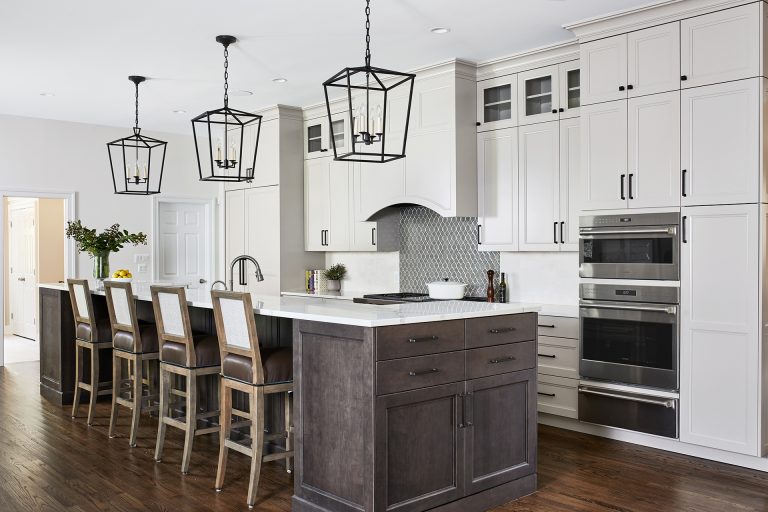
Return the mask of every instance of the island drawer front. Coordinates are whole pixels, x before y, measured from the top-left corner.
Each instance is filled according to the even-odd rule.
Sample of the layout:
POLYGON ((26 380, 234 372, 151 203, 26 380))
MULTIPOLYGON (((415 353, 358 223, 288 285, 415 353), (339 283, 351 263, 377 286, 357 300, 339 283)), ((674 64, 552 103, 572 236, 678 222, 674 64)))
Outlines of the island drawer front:
POLYGON ((579 344, 578 340, 566 338, 557 338, 545 336, 540 336, 538 348, 538 373, 576 379, 579 379, 579 344))
POLYGON ((521 314, 468 319, 466 323, 466 348, 476 348, 525 341, 531 341, 536 339, 537 334, 536 313, 526 313, 521 314))
POLYGON ((466 369, 467 379, 473 379, 522 370, 536 367, 536 344, 533 340, 528 342, 514 343, 475 349, 466 351, 466 369))
POLYGON ((579 380, 538 374, 538 379, 537 400, 539 413, 545 413, 572 418, 578 418, 578 386, 579 380))
POLYGON ((460 350, 464 349, 464 320, 452 320, 450 321, 409 324, 378 328, 376 332, 376 356, 378 361, 391 359, 418 356, 460 350))
POLYGON ((376 368, 377 395, 381 395, 461 381, 465 379, 465 360, 463 351, 453 352, 378 362, 376 368))
POLYGON ((579 339, 579 318, 544 316, 538 316, 538 332, 539 336, 544 336, 575 339, 579 339))

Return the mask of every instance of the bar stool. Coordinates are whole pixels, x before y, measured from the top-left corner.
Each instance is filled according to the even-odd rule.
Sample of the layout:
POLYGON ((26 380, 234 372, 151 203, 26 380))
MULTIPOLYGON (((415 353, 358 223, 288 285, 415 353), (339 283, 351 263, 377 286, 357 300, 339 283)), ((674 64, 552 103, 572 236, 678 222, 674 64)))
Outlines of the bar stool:
POLYGON ((160 463, 167 425, 175 427, 185 431, 185 438, 181 469, 183 475, 188 473, 194 437, 219 431, 219 425, 198 428, 198 421, 219 416, 219 410, 215 409, 200 413, 198 409, 198 377, 208 375, 216 375, 215 381, 218 385, 220 369, 220 354, 216 335, 194 334, 192 331, 186 297, 185 288, 180 286, 151 286, 151 292, 160 348, 160 405, 157 440, 155 454, 155 460, 160 463), (172 396, 186 397, 186 410, 184 419, 174 418, 172 396), (173 387, 173 375, 182 376, 187 384, 185 392, 173 387))
POLYGON ((154 323, 139 322, 136 311, 135 301, 130 283, 124 282, 105 281, 105 290, 113 339, 113 385, 112 404, 109 431, 109 437, 114 438, 114 430, 118 412, 118 405, 124 406, 132 410, 132 417, 129 441, 131 447, 136 447, 136 439, 142 408, 146 411, 158 410, 152 403, 157 397, 154 392, 152 369, 150 363, 159 359, 157 329, 154 323), (128 365, 128 375, 126 379, 122 379, 122 360, 128 365), (121 393, 124 383, 130 398, 122 398, 121 393), (144 395, 144 385, 149 393, 144 395))
POLYGON ((294 438, 292 422, 293 409, 292 398, 293 383, 292 378, 292 350, 288 348, 263 348, 259 347, 254 313, 250 293, 212 291, 211 295, 222 360, 220 435, 220 449, 215 487, 218 493, 222 488, 226 470, 228 450, 231 449, 251 457, 251 466, 247 501, 249 508, 253 508, 256 498, 262 461, 286 459, 286 469, 290 472, 292 468, 293 446, 294 438), (265 395, 285 393, 285 432, 264 436, 265 395), (233 426, 250 426, 250 446, 229 439, 233 426), (248 395, 249 412, 233 408, 232 393, 235 389, 248 395), (264 455, 264 441, 286 439, 285 450, 264 455), (232 425, 232 415, 249 421, 232 425))
POLYGON ((75 389, 71 416, 75 419, 80 404, 81 390, 88 391, 90 396, 87 421, 88 426, 92 425, 97 397, 112 394, 112 382, 99 382, 100 371, 99 364, 101 350, 112 350, 112 335, 107 312, 95 309, 87 280, 69 279, 67 281, 76 329, 76 362, 75 389), (84 350, 89 350, 90 374, 90 380, 87 384, 83 379, 84 350))

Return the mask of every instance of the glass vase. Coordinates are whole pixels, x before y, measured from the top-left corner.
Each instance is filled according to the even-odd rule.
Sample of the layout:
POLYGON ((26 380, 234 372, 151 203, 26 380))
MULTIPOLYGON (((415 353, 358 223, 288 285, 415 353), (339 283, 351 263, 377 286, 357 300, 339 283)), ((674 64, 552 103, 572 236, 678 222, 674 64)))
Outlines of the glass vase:
POLYGON ((99 252, 93 253, 93 260, 94 264, 93 271, 93 277, 97 280, 98 284, 97 290, 103 290, 104 288, 103 281, 110 276, 110 266, 109 261, 110 251, 103 251, 99 252))

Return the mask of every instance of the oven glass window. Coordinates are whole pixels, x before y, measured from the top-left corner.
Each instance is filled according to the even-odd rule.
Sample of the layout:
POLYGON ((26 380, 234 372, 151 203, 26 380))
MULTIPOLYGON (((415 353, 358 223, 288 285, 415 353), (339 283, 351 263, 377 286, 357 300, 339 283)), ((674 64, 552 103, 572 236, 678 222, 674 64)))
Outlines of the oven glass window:
POLYGON ((621 264, 625 263, 638 264, 673 264, 673 237, 663 238, 627 238, 621 239, 609 238, 583 239, 583 257, 585 263, 606 263, 621 264))
POLYGON ((674 331, 676 327, 672 324, 582 317, 582 358, 597 361, 670 370, 674 370, 674 331))

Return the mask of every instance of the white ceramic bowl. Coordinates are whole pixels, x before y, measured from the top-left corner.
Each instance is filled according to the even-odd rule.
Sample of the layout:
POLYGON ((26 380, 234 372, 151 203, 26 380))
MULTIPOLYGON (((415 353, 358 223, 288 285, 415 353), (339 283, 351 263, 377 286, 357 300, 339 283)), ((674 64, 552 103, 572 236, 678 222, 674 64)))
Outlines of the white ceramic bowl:
POLYGON ((106 281, 117 282, 121 282, 128 283, 132 282, 133 278, 107 278, 106 281))
POLYGON ((438 282, 427 283, 430 298, 441 300, 459 300, 464 298, 468 284, 449 281, 436 281, 438 282))

